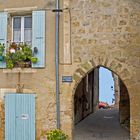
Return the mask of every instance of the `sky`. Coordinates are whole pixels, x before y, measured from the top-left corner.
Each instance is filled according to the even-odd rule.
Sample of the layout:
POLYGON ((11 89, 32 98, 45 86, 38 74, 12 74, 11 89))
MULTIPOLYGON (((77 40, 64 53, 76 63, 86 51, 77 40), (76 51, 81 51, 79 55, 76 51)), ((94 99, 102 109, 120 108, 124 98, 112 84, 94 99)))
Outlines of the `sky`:
POLYGON ((114 83, 112 75, 110 70, 106 69, 107 68, 100 67, 99 72, 99 100, 105 102, 107 102, 110 106, 112 103, 112 98, 114 98, 114 83), (111 86, 113 86, 113 91, 111 87, 111 86))

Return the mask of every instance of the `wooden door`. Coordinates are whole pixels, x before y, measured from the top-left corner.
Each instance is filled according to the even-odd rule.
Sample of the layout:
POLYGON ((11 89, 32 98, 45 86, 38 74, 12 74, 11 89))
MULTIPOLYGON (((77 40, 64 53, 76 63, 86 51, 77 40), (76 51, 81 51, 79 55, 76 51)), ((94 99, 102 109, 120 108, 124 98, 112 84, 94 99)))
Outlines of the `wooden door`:
POLYGON ((9 93, 11 94, 6 94, 5 99, 5 140, 35 140, 35 95, 33 94, 18 94, 12 93, 14 94, 9 93))

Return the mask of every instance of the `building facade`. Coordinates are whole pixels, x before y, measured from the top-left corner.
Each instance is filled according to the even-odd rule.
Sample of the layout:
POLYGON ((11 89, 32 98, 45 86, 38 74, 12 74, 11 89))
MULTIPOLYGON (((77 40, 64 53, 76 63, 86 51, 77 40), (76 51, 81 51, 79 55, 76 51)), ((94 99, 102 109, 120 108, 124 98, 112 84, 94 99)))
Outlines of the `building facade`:
MULTIPOLYGON (((115 0, 111 1, 95 0, 66 0, 61 2, 60 5, 63 11, 60 15, 60 35, 59 70, 60 92, 60 118, 61 128, 72 140, 74 124, 74 98, 75 92, 81 80, 90 72, 94 69, 100 66, 103 66, 116 73, 126 86, 129 95, 130 105, 130 131, 131 139, 140 140, 140 122, 139 120, 140 114, 137 109, 140 104, 139 99, 140 101, 140 79, 139 75, 140 71, 139 67, 140 65, 140 33, 139 29, 140 25, 140 4, 139 0, 115 0), (72 76, 72 81, 68 83, 62 80, 63 76, 72 76)), ((25 0, 21 1, 17 0, 12 1, 8 0, 4 1, 0 0, 0 18, 4 16, 4 20, 1 20, 0 24, 1 26, 0 31, 0 42, 6 44, 13 41, 27 41, 33 45, 33 50, 36 46, 38 51, 37 55, 40 65, 34 65, 30 68, 26 68, 22 69, 18 68, 13 68, 12 70, 6 69, 2 64, 0 71, 0 126, 0 139, 3 140, 5 136, 4 134, 5 118, 5 101, 4 97, 6 93, 16 93, 16 88, 18 83, 24 84, 23 93, 35 94, 35 116, 36 138, 37 140, 41 139, 41 136, 44 131, 56 128, 56 119, 55 74, 55 13, 51 11, 55 8, 55 1, 50 0, 30 1, 25 0), (43 36, 36 35, 38 33, 43 36), (19 78, 19 72, 20 74, 20 81, 19 78)), ((22 119, 28 119, 27 114, 22 114, 22 119)))
POLYGON ((119 108, 120 94, 120 81, 118 76, 112 73, 113 78, 114 82, 114 98, 115 96, 114 102, 114 106, 117 108, 119 108))

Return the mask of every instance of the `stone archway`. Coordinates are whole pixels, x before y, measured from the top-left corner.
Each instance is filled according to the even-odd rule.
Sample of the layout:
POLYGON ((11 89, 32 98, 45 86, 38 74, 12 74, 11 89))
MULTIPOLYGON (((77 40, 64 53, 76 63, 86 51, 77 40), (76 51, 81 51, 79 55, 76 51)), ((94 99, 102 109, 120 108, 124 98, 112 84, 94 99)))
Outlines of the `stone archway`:
MULTIPOLYGON (((78 84, 80 83, 83 77, 84 77, 93 70, 98 67, 104 67, 111 71, 117 75, 118 75, 121 80, 122 80, 128 89, 129 85, 128 86, 127 81, 131 80, 132 77, 130 72, 129 70, 130 68, 126 66, 128 65, 123 64, 123 67, 121 63, 116 60, 113 60, 113 59, 109 61, 107 58, 103 58, 104 56, 103 57, 99 57, 97 60, 96 56, 94 61, 93 59, 84 63, 80 65, 78 69, 76 69, 73 75, 74 80, 73 89, 73 94, 74 94, 78 84)), ((131 70, 132 72, 132 69, 131 70)))
MULTIPOLYGON (((74 94, 76 89, 78 85, 81 81, 83 77, 84 77, 94 69, 97 67, 101 66, 107 68, 119 76, 119 77, 123 82, 127 88, 129 94, 130 102, 130 134, 131 140, 134 139, 138 140, 137 139, 137 138, 140 132, 139 129, 140 131, 139 115, 140 117, 138 110, 137 112, 135 106, 139 106, 139 94, 137 94, 139 90, 139 87, 137 83, 136 82, 136 75, 134 67, 132 67, 126 63, 126 64, 121 62, 116 59, 109 59, 105 56, 104 55, 99 56, 99 57, 95 55, 92 59, 90 59, 84 63, 80 63, 77 67, 71 66, 68 67, 73 70, 69 73, 72 75, 73 75, 73 81, 71 84, 67 84, 63 83, 61 86, 61 102, 62 112, 61 114, 63 119, 62 120, 62 129, 68 134, 72 137, 73 134, 72 134, 74 126, 73 119, 74 121, 74 94), (67 114, 65 119, 65 116, 62 114, 67 114), (67 104, 67 108, 66 106, 67 104)), ((67 67, 65 70, 67 71, 67 67)))
MULTIPOLYGON (((84 77, 94 69, 101 66, 107 68, 116 74, 119 75, 120 79, 122 79, 122 80, 124 84, 127 88, 129 94, 129 85, 129 84, 126 83, 131 80, 131 74, 130 76, 129 72, 125 66, 124 67, 120 66, 120 65, 117 61, 113 60, 112 60, 108 62, 108 60, 106 59, 101 59, 103 60, 99 59, 94 61, 93 59, 79 66, 79 68, 74 72, 73 77, 74 79, 73 84, 72 84, 70 89, 72 90, 72 113, 71 111, 72 115, 72 127, 74 127, 74 122, 73 124, 74 116, 74 94, 76 89, 78 85, 81 81, 83 77, 84 77), (114 66, 113 64, 114 62, 114 66), (128 77, 127 75, 128 73, 128 77)), ((133 136, 133 132, 131 126, 132 128, 131 120, 130 122, 130 133, 131 137, 133 136)), ((129 96, 131 100, 131 94, 130 93, 129 96)), ((130 105, 132 104, 130 100, 130 105)), ((131 113, 131 110, 130 111, 131 113)))
MULTIPOLYGON (((74 123, 78 123, 82 120, 86 118, 86 117, 94 112, 96 112, 97 109, 93 109, 93 104, 96 105, 98 101, 96 101, 96 103, 93 102, 95 101, 92 101, 89 99, 91 102, 89 106, 91 107, 87 110, 86 109, 82 110, 84 103, 82 101, 83 101, 81 98, 86 99, 85 98, 85 97, 83 98, 83 94, 84 96, 87 92, 85 91, 86 89, 86 78, 88 78, 89 80, 90 75, 94 77, 94 71, 100 67, 101 67, 100 65, 93 68, 90 68, 91 65, 92 67, 92 63, 90 62, 88 62, 83 65, 82 64, 82 68, 80 68, 76 71, 75 76, 74 74, 76 81, 77 79, 73 92, 73 125, 74 127, 74 123), (80 99, 82 100, 81 103, 77 106, 79 107, 78 109, 79 111, 79 108, 82 108, 77 114, 78 114, 78 118, 76 115, 75 117, 75 112, 77 111, 75 103, 75 99, 76 97, 79 93, 81 94, 79 98, 80 99), (84 86, 84 92, 83 89, 83 85, 84 86), (82 77, 78 79, 78 77, 82 77), (87 69, 87 74, 86 72, 87 69)), ((126 128, 129 129, 130 125, 130 107, 129 94, 127 88, 122 80, 119 77, 120 85, 120 101, 119 105, 120 111, 119 116, 120 124, 121 124, 128 127, 126 128)), ((110 71, 113 71, 106 67, 104 67, 110 71)), ((111 72, 115 74, 117 73, 111 72)), ((95 96, 99 96, 99 94, 95 96)), ((91 80, 89 81, 92 81, 92 77, 91 80)), ((88 84, 90 85, 90 83, 89 82, 88 84)), ((93 78, 94 80, 96 79, 94 78, 93 78)), ((87 93, 90 94, 92 94, 91 93, 87 93)), ((99 100, 98 99, 94 99, 97 100, 99 100)), ((93 97, 96 98, 98 97, 93 97)), ((91 83, 92 84, 93 84, 92 82, 91 83)), ((91 89, 92 90, 92 86, 91 89)), ((91 97, 87 97, 89 98, 91 97)), ((95 108, 97 108, 96 106, 95 108)), ((93 93, 94 94, 96 93, 93 93)), ((129 135, 128 136, 129 138, 129 135)))
MULTIPOLYGON (((63 108, 64 112, 69 112, 70 115, 66 115, 71 118, 66 123, 69 122, 72 126, 73 122, 73 97, 77 86, 85 75, 91 71, 98 66, 103 66, 108 68, 112 71, 119 75, 122 80, 126 86, 129 93, 130 103, 130 129, 131 139, 139 140, 140 128, 140 120, 139 122, 140 114, 137 109, 140 105, 140 79, 139 74, 140 70, 139 65, 140 64, 139 57, 139 27, 139 18, 140 4, 135 0, 131 0, 123 1, 125 0, 117 1, 118 0, 110 1, 101 1, 89 0, 85 1, 81 0, 64 0, 64 8, 69 8, 68 12, 64 12, 64 26, 65 24, 64 33, 64 45, 65 49, 72 47, 72 64, 67 62, 69 65, 63 67, 64 69, 63 75, 73 75, 74 81, 69 85, 62 84, 62 88, 63 98, 69 96, 70 98, 65 101, 64 98, 61 106, 68 105, 67 109, 63 108), (69 104, 65 102, 69 100, 69 104), (65 93, 70 93, 66 96, 65 93)), ((66 54, 64 58, 66 61, 68 56, 66 52, 66 54)), ((63 120, 63 125, 65 122, 63 120)), ((69 129, 72 130, 72 128, 69 129)))
POLYGON ((101 66, 107 68, 119 76, 119 77, 123 82, 127 88, 129 94, 130 104, 130 134, 131 140, 134 139, 138 140, 137 139, 139 132, 139 125, 140 125, 138 120, 139 116, 139 114, 136 110, 135 112, 135 107, 139 105, 139 95, 134 91, 138 90, 139 87, 137 86, 135 77, 136 75, 134 70, 133 67, 130 66, 115 59, 112 59, 108 60, 105 56, 101 56, 98 58, 97 56, 93 56, 95 57, 84 63, 78 65, 76 68, 72 66, 73 67, 70 66, 68 67, 72 69, 71 73, 73 76, 73 81, 71 84, 67 84, 63 83, 61 86, 61 100, 62 114, 61 112, 62 120, 62 126, 61 128, 71 137, 73 136, 72 131, 73 133, 74 123, 73 124, 74 116, 74 94, 76 89, 78 85, 81 81, 83 77, 84 77, 94 69, 97 67, 101 66), (135 89, 133 88, 136 87, 135 89))

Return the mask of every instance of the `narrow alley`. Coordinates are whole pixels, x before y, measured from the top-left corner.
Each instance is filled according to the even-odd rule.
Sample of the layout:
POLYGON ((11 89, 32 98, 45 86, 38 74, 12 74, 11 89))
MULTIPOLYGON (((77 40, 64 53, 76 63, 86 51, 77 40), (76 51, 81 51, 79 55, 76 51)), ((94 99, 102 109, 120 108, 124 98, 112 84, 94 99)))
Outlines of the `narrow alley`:
POLYGON ((110 109, 112 110, 106 109, 102 109, 98 111, 97 112, 90 115, 82 121, 76 125, 75 124, 74 135, 74 140, 129 140, 129 132, 125 129, 120 126, 119 119, 119 114, 117 109, 110 109))

